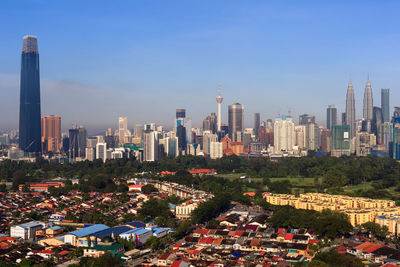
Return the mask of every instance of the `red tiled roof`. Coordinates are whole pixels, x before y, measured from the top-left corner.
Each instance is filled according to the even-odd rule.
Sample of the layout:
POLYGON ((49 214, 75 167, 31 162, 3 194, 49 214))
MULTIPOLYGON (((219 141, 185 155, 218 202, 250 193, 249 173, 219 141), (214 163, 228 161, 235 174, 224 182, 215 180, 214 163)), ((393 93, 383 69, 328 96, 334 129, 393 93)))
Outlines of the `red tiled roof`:
POLYGON ((217 171, 214 169, 195 169, 188 172, 191 174, 201 174, 214 173, 217 171))
POLYGON ((279 228, 277 233, 280 234, 282 234, 286 232, 285 229, 286 228, 279 228))
POLYGON ((284 238, 286 240, 292 240, 293 238, 293 234, 286 234, 284 238))

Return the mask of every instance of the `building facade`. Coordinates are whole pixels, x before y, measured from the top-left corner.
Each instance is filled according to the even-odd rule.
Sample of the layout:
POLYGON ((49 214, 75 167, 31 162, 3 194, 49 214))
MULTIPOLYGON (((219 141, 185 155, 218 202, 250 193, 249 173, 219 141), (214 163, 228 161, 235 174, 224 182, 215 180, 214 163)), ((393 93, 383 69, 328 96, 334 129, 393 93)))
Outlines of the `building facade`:
POLYGON ((229 138, 233 139, 235 133, 239 132, 243 132, 244 128, 244 106, 238 103, 234 103, 231 105, 229 105, 228 110, 228 114, 229 134, 229 138))
POLYGON ((23 38, 23 46, 21 58, 20 96, 19 130, 19 146, 21 150, 38 154, 42 152, 41 131, 41 112, 40 89, 39 62, 39 57, 37 41, 37 37, 28 35, 23 38))
POLYGON ((61 149, 61 117, 59 116, 49 115, 51 116, 44 116, 41 118, 42 148, 43 153, 51 152, 55 153, 59 153, 61 149))

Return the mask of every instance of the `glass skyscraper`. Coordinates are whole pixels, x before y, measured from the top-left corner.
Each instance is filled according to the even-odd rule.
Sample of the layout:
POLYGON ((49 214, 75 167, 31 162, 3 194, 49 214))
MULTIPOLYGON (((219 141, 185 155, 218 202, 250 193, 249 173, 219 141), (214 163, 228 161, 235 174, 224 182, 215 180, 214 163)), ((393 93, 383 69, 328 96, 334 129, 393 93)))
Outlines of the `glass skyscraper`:
POLYGON ((381 107, 383 115, 384 122, 389 122, 390 120, 390 110, 389 89, 381 89, 381 107))
POLYGON ((39 65, 39 57, 37 41, 37 37, 28 35, 23 38, 23 48, 21 58, 20 98, 20 107, 19 130, 19 145, 22 150, 26 152, 41 153, 41 117, 40 94, 39 65))

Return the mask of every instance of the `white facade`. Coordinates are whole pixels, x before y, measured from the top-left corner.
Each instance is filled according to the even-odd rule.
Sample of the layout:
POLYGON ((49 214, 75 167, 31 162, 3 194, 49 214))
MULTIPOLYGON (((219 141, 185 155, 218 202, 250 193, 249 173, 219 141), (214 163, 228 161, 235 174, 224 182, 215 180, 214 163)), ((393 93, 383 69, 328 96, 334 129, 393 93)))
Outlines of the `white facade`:
POLYGON ((215 134, 207 133, 203 135, 203 150, 204 154, 210 155, 210 146, 212 142, 217 142, 218 140, 218 136, 215 134))
POLYGON ((11 226, 10 231, 10 236, 16 238, 20 238, 26 240, 31 239, 35 239, 36 237, 36 231, 41 230, 43 227, 42 223, 35 221, 33 221, 28 223, 17 225, 11 226))
POLYGON ((128 122, 127 117, 119 117, 119 129, 118 134, 119 140, 119 144, 122 145, 125 143, 125 136, 127 135, 128 127, 128 122))
POLYGON ((306 137, 305 132, 306 132, 305 125, 297 125, 299 126, 295 126, 295 138, 294 145, 299 147, 301 149, 305 148, 306 141, 306 137))
POLYGON ((222 142, 216 142, 214 141, 210 143, 210 158, 213 159, 222 158, 223 156, 223 147, 222 142))
POLYGON ((294 125, 293 118, 289 116, 282 116, 276 118, 274 124, 274 152, 277 153, 287 152, 292 151, 293 147, 294 125))
POLYGON ((96 159, 102 159, 104 163, 107 159, 107 144, 105 143, 97 143, 96 146, 96 159))
POLYGON ((146 161, 157 161, 158 159, 158 136, 157 132, 154 131, 144 132, 144 151, 143 160, 146 161))

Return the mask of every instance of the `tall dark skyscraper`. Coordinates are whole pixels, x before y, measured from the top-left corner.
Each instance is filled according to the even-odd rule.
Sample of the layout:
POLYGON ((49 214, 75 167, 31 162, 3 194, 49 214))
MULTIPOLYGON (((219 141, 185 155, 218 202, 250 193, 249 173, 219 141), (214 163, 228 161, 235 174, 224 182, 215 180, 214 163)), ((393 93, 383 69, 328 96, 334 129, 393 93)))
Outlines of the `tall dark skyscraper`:
POLYGON ((176 109, 176 116, 177 120, 179 118, 185 118, 186 116, 186 110, 184 109, 176 109))
POLYGON ((37 37, 28 35, 23 38, 23 46, 21 58, 20 98, 20 107, 19 130, 19 146, 23 151, 28 152, 41 153, 41 117, 40 94, 39 62, 39 57, 37 41, 37 37))
POLYGON ((390 120, 390 100, 389 89, 381 89, 381 106, 384 122, 389 122, 390 120))
POLYGON ((310 123, 315 123, 315 116, 307 114, 303 114, 299 116, 299 125, 308 125, 310 123))
POLYGON ((332 129, 332 126, 337 125, 337 110, 335 106, 333 105, 329 105, 327 109, 327 129, 332 129))
POLYGON ((239 132, 243 132, 244 130, 244 106, 238 103, 232 103, 234 104, 228 106, 228 115, 229 133, 229 137, 233 140, 234 135, 236 135, 238 131, 239 132))

